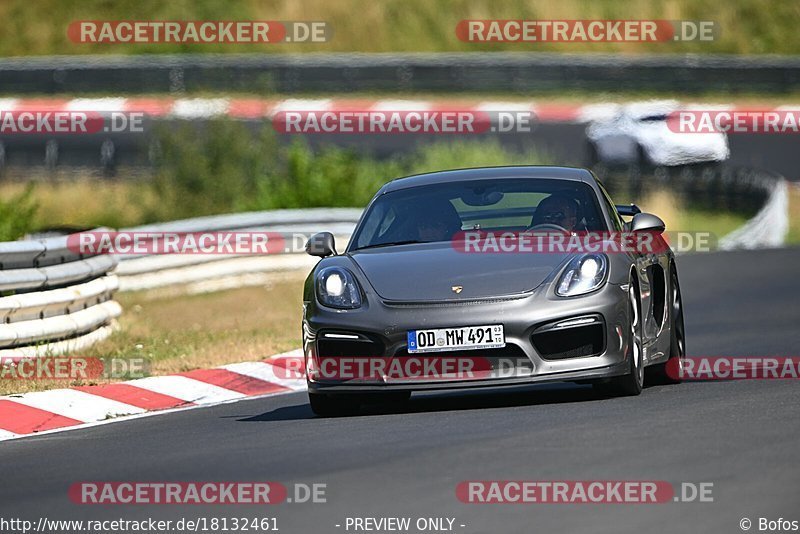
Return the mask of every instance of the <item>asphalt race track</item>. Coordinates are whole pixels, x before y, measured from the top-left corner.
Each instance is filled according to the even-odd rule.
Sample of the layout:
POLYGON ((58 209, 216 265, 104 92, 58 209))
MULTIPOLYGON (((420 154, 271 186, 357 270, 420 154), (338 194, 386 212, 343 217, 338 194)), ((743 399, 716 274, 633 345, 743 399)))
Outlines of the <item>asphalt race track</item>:
MULTIPOLYGON (((740 532, 739 520, 750 517, 756 532, 758 517, 797 519, 800 481, 796 437, 800 432, 798 384, 793 380, 700 382, 649 387, 637 398, 598 399, 588 387, 568 385, 415 396, 403 413, 376 412, 345 419, 315 419, 301 393, 167 414, 108 425, 0 443, 0 503, 6 517, 64 519, 165 518, 227 516, 276 517, 282 533, 342 533, 347 516, 455 517, 455 532, 476 533, 569 532, 740 532), (74 481, 271 481, 327 484, 327 504, 282 504, 272 507, 240 506, 83 506, 70 503, 66 490, 74 481), (605 480, 665 480, 673 484, 713 482, 713 503, 624 504, 487 505, 461 504, 455 496, 456 483, 466 480, 605 480)), ((800 344, 800 287, 797 282, 800 249, 681 256, 678 263, 684 295, 689 353, 694 356, 797 355, 800 344)))

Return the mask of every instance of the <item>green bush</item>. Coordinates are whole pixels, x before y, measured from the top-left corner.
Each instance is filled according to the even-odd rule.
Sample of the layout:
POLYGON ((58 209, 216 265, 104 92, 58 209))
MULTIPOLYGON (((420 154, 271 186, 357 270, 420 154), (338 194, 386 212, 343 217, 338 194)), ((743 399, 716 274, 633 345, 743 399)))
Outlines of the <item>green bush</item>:
POLYGON ((278 158, 278 149, 272 135, 253 136, 242 124, 227 120, 219 120, 210 123, 207 129, 201 130, 191 123, 163 129, 157 133, 158 143, 157 169, 152 184, 160 200, 159 204, 150 211, 148 218, 155 220, 166 220, 196 216, 200 214, 215 214, 240 211, 250 208, 252 200, 258 189, 258 178, 267 173, 278 158))
POLYGON ((35 215, 37 210, 37 205, 33 198, 34 184, 29 184, 22 192, 11 197, 5 200, 0 198, 0 241, 8 241, 17 239, 32 229, 35 215))
POLYGON ((254 210, 313 207, 363 207, 378 188, 389 180, 406 175, 445 169, 477 166, 539 163, 542 158, 535 152, 517 153, 506 150, 495 141, 458 142, 426 145, 412 154, 380 160, 353 151, 328 145, 313 151, 302 139, 295 139, 287 147, 283 146, 270 126, 254 133, 245 124, 226 119, 210 122, 204 132, 190 125, 162 130, 159 136, 160 155, 153 185, 161 201, 150 216, 153 220, 167 220, 202 215, 254 210))
POLYGON ((510 151, 504 148, 495 140, 489 141, 463 141, 426 145, 419 151, 411 155, 409 159, 409 164, 405 170, 405 174, 417 174, 449 169, 489 166, 516 165, 533 165, 546 163, 545 158, 538 152, 531 150, 522 153, 510 151))

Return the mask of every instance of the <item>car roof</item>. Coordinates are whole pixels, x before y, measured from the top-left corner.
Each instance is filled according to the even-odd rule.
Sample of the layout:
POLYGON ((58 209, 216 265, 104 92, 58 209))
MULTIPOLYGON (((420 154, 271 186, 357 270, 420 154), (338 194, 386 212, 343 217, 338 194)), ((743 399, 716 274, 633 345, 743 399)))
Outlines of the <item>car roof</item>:
POLYGON ((588 170, 580 168, 553 166, 502 166, 498 167, 486 167, 440 171, 401 178, 392 181, 383 186, 378 194, 419 186, 453 182, 488 179, 511 179, 515 178, 524 179, 536 178, 588 182, 594 182, 594 177, 588 170))

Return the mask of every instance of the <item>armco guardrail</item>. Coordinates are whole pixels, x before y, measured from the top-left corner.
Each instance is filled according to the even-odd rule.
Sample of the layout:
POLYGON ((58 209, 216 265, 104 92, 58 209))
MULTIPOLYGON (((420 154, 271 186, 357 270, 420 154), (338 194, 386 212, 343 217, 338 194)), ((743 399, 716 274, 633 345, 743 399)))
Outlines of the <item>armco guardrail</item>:
POLYGON ((66 236, 43 239, 0 243, 0 304, 0 358, 4 359, 57 354, 82 348, 110 334, 114 325, 114 319, 120 315, 122 309, 112 298, 118 287, 118 278, 112 272, 117 263, 116 258, 106 255, 84 257, 68 249, 66 236))
POLYGON ((339 250, 343 249, 359 218, 362 210, 347 208, 312 208, 293 210, 280 210, 204 217, 125 229, 129 231, 156 232, 260 231, 279 232, 295 236, 295 242, 286 245, 296 253, 263 255, 231 255, 227 254, 179 255, 119 256, 121 261, 117 269, 121 291, 153 289, 168 286, 184 286, 190 291, 204 291, 264 283, 265 273, 276 271, 299 269, 312 266, 315 259, 302 252, 306 237, 321 230, 331 231, 336 237, 339 250))
POLYGON ((688 92, 705 92, 710 87, 720 90, 784 93, 800 89, 800 58, 779 56, 650 55, 630 56, 603 54, 568 54, 520 52, 391 54, 204 54, 117 56, 70 56, 0 59, 0 93, 112 92, 116 94, 217 90, 274 93, 365 91, 414 91, 447 92, 501 91, 520 92, 562 90, 566 87, 596 90, 615 90, 622 86, 635 90, 666 90, 688 92))

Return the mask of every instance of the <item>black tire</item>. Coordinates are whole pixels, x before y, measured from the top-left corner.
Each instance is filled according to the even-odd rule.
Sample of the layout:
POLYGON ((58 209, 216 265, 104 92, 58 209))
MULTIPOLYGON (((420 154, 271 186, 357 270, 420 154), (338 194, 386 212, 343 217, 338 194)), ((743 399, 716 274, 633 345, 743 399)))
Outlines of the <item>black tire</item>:
POLYGON ((644 381, 644 370, 642 340, 641 304, 638 295, 638 288, 632 280, 628 290, 629 337, 628 350, 626 356, 629 363, 629 371, 624 375, 614 377, 606 381, 595 382, 594 387, 602 394, 612 396, 637 396, 642 392, 644 381))
POLYGON ((670 355, 666 362, 653 366, 652 370, 653 378, 660 384, 677 384, 681 382, 681 373, 683 368, 685 356, 685 330, 682 300, 678 278, 676 270, 672 267, 671 274, 670 344, 670 355))
POLYGON ((309 403, 313 413, 318 416, 325 417, 337 417, 357 414, 360 407, 360 402, 355 396, 341 395, 332 395, 308 392, 309 403))

